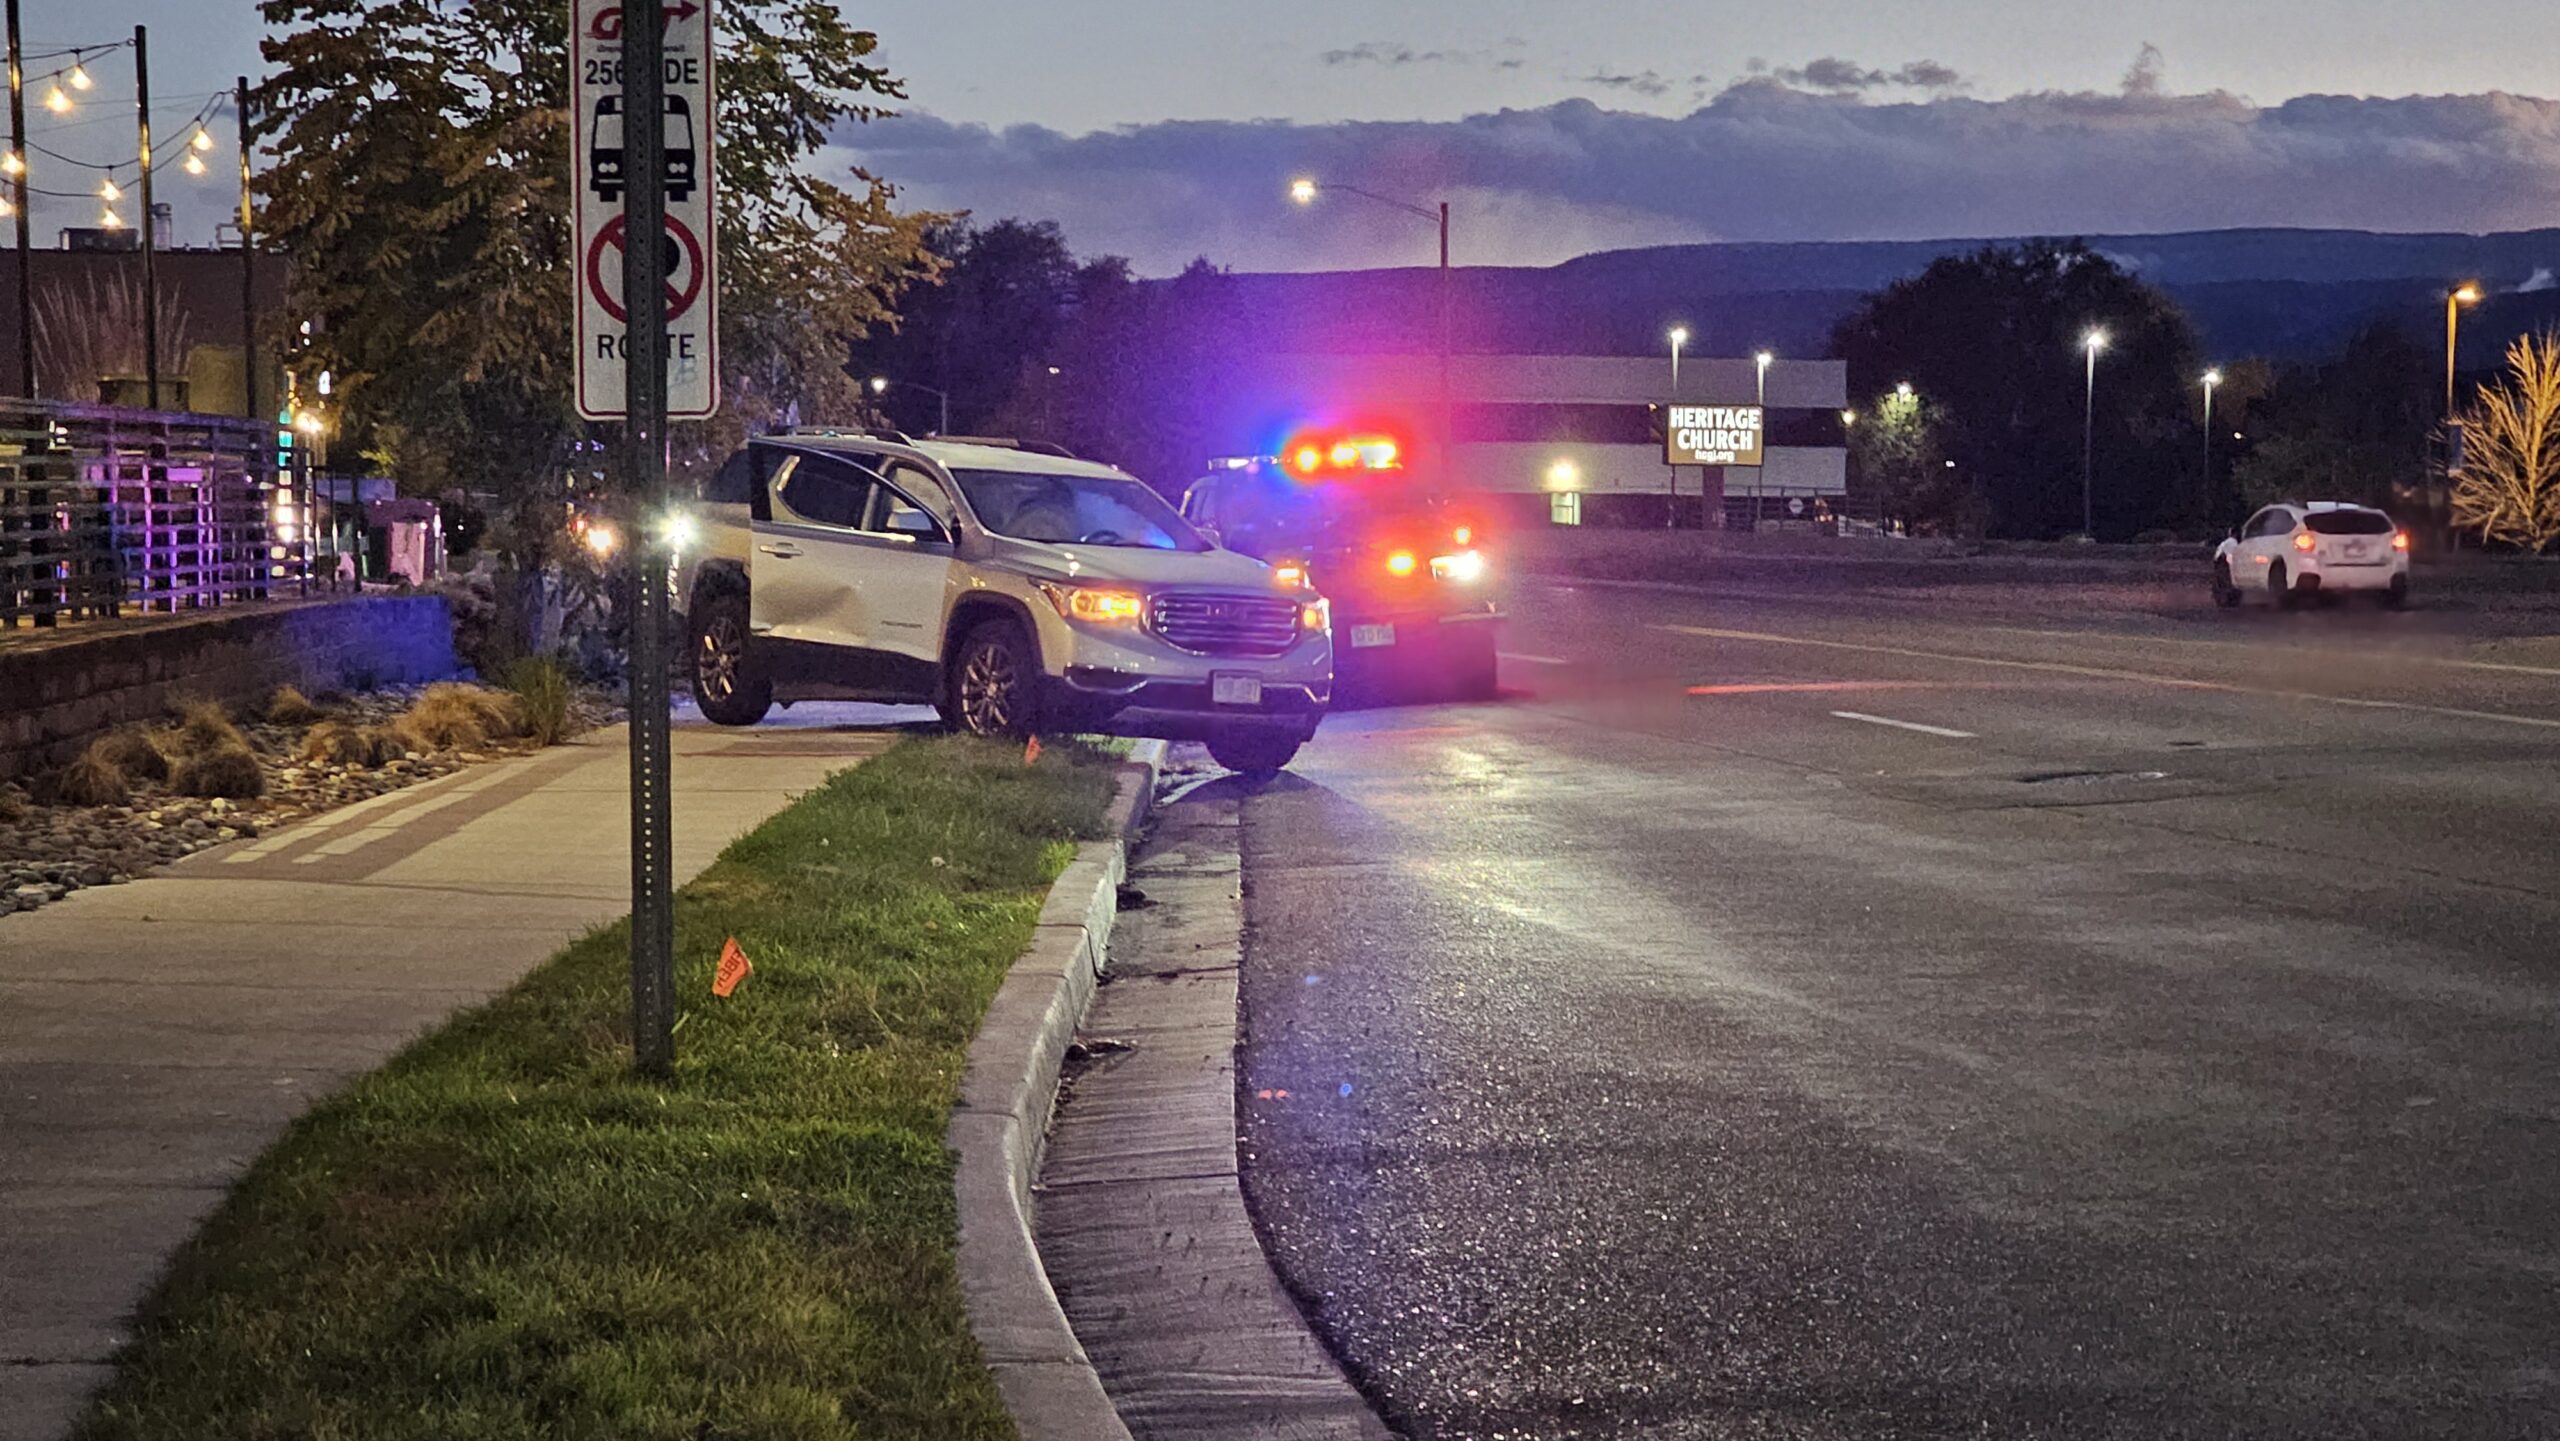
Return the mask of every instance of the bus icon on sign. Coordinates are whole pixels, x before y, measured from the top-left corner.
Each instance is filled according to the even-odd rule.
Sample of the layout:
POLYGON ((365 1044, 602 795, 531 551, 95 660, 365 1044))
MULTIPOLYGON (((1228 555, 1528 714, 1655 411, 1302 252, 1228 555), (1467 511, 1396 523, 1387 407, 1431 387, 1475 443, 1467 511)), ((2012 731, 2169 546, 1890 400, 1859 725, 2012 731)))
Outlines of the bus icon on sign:
MULTIPOLYGON (((625 119, 619 94, 600 97, 595 104, 589 136, 589 186, 604 204, 618 204, 625 190, 625 119)), ((682 96, 665 96, 664 131, 666 195, 674 204, 686 202, 694 191, 696 172, 696 149, 691 105, 682 96)))

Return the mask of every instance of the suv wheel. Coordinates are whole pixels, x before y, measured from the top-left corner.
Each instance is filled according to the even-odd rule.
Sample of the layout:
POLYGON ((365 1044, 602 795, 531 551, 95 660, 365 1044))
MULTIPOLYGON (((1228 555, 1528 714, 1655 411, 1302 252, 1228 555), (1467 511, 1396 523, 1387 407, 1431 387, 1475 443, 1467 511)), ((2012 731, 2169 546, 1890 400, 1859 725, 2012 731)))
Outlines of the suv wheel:
POLYGON ((761 720, 772 706, 771 680, 757 673, 748 661, 749 607, 746 596, 726 594, 698 603, 694 608, 690 671, 693 695, 706 718, 726 726, 752 726, 761 720))
POLYGON ((967 634, 949 678, 946 713, 957 729, 974 735, 1019 737, 1033 734, 1036 728, 1037 663, 1023 628, 1010 619, 984 621, 967 634))
POLYGON ((1260 727, 1223 732, 1212 737, 1206 743, 1212 758, 1223 767, 1255 779, 1267 779, 1286 767, 1309 737, 1306 733, 1260 727))

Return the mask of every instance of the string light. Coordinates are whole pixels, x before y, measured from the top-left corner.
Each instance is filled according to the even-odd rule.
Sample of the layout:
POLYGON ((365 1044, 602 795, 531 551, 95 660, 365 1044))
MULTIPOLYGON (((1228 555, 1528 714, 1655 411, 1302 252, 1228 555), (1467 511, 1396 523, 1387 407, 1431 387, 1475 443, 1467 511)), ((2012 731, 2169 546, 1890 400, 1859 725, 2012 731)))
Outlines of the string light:
POLYGON ((72 88, 85 92, 93 87, 94 81, 84 65, 76 60, 66 75, 72 88))
POLYGON ((102 214, 100 224, 102 229, 109 231, 115 231, 123 228, 124 222, 120 214, 111 208, 106 208, 102 214))
POLYGON ((211 152, 215 147, 216 142, 204 125, 200 121, 196 127, 190 143, 193 149, 199 152, 211 152))
POLYGON ((190 176, 201 176, 207 173, 207 167, 200 156, 190 153, 184 159, 182 167, 190 176))
POLYGON ((122 198, 122 193, 111 174, 102 180, 98 193, 100 198, 111 205, 122 198))
POLYGON ((73 103, 69 95, 63 90, 58 82, 51 82, 42 102, 48 110, 57 114, 66 113, 73 108, 73 103))
POLYGON ((21 156, 15 151, 10 151, 4 157, 0 157, 0 173, 14 177, 25 173, 26 166, 21 156))

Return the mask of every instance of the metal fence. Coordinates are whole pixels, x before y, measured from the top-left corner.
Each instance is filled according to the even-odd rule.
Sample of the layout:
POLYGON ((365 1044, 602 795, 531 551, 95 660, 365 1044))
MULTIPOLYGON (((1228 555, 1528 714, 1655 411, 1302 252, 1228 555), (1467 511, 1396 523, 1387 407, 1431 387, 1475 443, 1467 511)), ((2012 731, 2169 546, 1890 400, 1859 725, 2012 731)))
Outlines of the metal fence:
POLYGON ((179 612, 308 591, 319 561, 308 466, 275 426, 235 418, 0 400, 0 629, 125 614, 179 612))

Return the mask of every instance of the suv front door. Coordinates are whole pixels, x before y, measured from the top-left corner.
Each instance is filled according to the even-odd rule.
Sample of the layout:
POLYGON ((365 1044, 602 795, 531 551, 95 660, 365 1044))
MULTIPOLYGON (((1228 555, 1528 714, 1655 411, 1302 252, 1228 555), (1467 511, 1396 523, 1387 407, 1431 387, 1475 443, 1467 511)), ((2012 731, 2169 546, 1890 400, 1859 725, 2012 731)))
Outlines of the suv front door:
POLYGON ((931 699, 938 680, 937 626, 953 555, 948 533, 938 521, 850 457, 802 453, 774 481, 767 518, 756 521, 751 585, 753 626, 774 648, 777 680, 787 686, 796 679, 881 699, 931 699))

